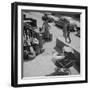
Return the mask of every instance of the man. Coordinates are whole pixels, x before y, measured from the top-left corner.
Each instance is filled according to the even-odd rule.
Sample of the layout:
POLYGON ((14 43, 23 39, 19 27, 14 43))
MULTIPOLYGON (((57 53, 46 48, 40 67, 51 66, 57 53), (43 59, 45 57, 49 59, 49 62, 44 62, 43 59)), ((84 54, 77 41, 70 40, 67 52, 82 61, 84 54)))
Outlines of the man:
POLYGON ((42 54, 43 50, 43 39, 42 28, 39 28, 39 43, 40 51, 42 54))
POLYGON ((44 40, 47 41, 49 40, 50 36, 49 28, 50 26, 48 23, 48 21, 44 21, 42 28, 44 32, 43 35, 44 40))
POLYGON ((42 18, 43 21, 48 21, 48 16, 49 15, 45 14, 44 15, 42 18))

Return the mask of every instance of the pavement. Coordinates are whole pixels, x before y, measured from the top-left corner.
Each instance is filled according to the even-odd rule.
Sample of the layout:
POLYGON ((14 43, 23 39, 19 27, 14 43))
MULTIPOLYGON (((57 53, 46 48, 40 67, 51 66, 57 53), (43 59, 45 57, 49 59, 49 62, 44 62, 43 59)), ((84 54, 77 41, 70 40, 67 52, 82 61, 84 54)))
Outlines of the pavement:
MULTIPOLYGON (((56 45, 56 39, 58 39, 64 43, 75 49, 76 51, 80 52, 80 41, 79 37, 77 37, 73 34, 75 33, 71 33, 70 35, 71 39, 72 42, 69 44, 65 42, 65 39, 64 39, 62 30, 60 28, 56 27, 54 23, 51 23, 50 26, 51 26, 50 31, 51 34, 52 32, 53 38, 51 42, 49 42, 45 43, 43 47, 45 50, 42 54, 38 55, 36 58, 31 61, 29 61, 23 62, 23 76, 26 77, 44 76, 54 72, 56 67, 52 61, 52 53, 54 49, 54 48, 56 45)), ((37 19, 38 27, 41 27, 43 23, 42 19, 41 19, 43 15, 43 13, 38 13, 40 12, 34 13, 36 12, 31 12, 31 13, 27 15, 27 17, 31 17, 35 19, 37 19)), ((77 70, 73 67, 71 67, 70 70, 72 75, 76 75, 79 74, 77 70)))

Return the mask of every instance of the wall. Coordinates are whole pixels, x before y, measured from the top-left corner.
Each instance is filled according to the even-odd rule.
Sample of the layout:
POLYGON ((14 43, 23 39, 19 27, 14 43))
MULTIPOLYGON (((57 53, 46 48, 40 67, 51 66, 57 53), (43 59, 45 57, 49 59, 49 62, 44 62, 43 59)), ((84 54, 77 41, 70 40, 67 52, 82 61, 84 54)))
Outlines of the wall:
MULTIPOLYGON (((12 90, 17 89, 12 87, 10 85, 10 79, 11 81, 10 77, 11 69, 10 70, 11 66, 11 2, 14 2, 14 0, 1 0, 0 5, 0 43, 1 41, 0 46, 0 62, 1 60, 0 65, 0 90, 12 90)), ((89 90, 90 86, 89 85, 90 83, 86 84, 79 84, 63 85, 47 86, 37 87, 33 87, 17 88, 21 90, 21 89, 24 90, 24 89, 31 90, 48 90, 46 89, 51 90, 49 89, 56 90, 61 90, 59 89, 65 90, 69 89, 70 90, 77 90, 75 89, 82 90, 89 90)), ((78 5, 86 5, 90 8, 89 4, 90 4, 90 2, 89 2, 90 0, 22 0, 23 1, 34 2, 45 3, 60 4, 78 5)), ((89 41, 89 46, 90 46, 90 42, 89 41)), ((90 62, 89 60, 88 64, 90 62)), ((90 47, 89 48, 87 49, 90 49, 90 47)), ((17 1, 19 0, 15 0, 17 1)), ((90 15, 90 12, 89 13, 90 15)), ((88 19, 89 21, 89 18, 88 19)), ((90 31, 89 32, 90 34, 90 31)), ((90 39, 90 36, 89 37, 90 39)), ((90 66, 89 67, 90 69, 90 66)), ((90 72, 89 73, 90 75, 90 72)), ((90 79, 89 80, 90 82, 90 79)))

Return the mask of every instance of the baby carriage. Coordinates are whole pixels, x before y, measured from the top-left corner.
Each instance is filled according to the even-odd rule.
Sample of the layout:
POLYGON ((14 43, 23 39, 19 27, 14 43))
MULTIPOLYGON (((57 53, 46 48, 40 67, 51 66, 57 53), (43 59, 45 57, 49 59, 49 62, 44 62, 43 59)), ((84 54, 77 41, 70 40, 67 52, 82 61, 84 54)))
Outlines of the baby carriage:
POLYGON ((56 66, 55 72, 59 75, 62 73, 64 74, 62 75, 70 75, 71 74, 70 67, 74 66, 75 62, 75 55, 71 52, 67 52, 63 51, 65 52, 61 55, 62 54, 56 54, 56 57, 54 57, 54 63, 56 66))
POLYGON ((72 67, 73 66, 75 61, 74 56, 72 53, 65 53, 65 58, 64 59, 56 60, 55 64, 57 67, 56 71, 58 72, 62 72, 67 74, 71 74, 70 67, 72 67))

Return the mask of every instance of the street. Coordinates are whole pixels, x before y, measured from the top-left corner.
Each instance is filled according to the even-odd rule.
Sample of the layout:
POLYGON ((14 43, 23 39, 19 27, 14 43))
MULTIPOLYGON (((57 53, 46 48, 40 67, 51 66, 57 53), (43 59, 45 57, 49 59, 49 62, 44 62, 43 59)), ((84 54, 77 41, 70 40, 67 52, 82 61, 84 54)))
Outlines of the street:
MULTIPOLYGON (((24 61, 23 64, 23 77, 32 77, 37 76, 35 77, 40 76, 44 76, 54 72, 56 67, 52 61, 52 53, 56 45, 56 39, 58 39, 62 42, 76 50, 76 51, 80 53, 80 38, 75 36, 74 34, 76 33, 70 33, 71 41, 71 43, 69 44, 65 42, 65 38, 64 38, 62 29, 61 29, 57 27, 56 27, 54 23, 50 23, 49 26, 50 24, 50 30, 49 30, 50 32, 53 36, 52 41, 48 42, 43 45, 43 48, 46 50, 41 54, 36 57, 36 58, 31 61, 24 61)), ((29 17, 33 18, 37 20, 38 27, 42 27, 43 22, 41 18, 42 18, 43 14, 43 13, 36 12, 35 14, 35 12, 32 12, 26 16, 29 17)), ((79 74, 77 70, 73 67, 71 67, 70 70, 72 75, 76 75, 79 74)))

